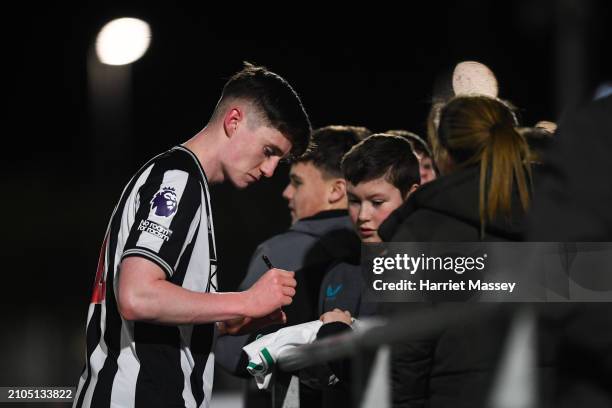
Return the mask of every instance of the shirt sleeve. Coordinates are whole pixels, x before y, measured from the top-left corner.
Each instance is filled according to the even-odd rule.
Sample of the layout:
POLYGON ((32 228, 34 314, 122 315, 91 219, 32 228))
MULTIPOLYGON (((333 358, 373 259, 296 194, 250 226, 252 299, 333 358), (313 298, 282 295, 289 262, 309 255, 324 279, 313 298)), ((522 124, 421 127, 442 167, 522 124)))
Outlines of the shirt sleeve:
POLYGON ((152 261, 162 268, 170 280, 186 247, 196 238, 196 234, 202 218, 206 221, 206 217, 202 217, 202 191, 198 179, 181 170, 168 170, 143 185, 139 190, 134 200, 135 216, 123 253, 122 258, 134 256, 143 257, 152 261))

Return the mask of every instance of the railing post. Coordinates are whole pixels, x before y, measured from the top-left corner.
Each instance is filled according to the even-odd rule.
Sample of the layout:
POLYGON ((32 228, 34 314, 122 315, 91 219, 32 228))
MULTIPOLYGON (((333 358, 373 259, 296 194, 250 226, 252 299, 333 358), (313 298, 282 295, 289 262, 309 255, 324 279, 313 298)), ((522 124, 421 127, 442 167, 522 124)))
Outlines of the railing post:
POLYGON ((276 368, 273 374, 271 386, 272 386, 272 408, 299 408, 300 404, 299 399, 299 379, 298 377, 282 371, 276 368))
POLYGON ((366 386, 361 405, 362 408, 389 408, 391 400, 390 367, 390 346, 384 345, 378 348, 374 362, 366 386))
POLYGON ((537 408, 537 380, 536 369, 537 361, 536 316, 534 310, 527 306, 518 309, 513 317, 509 333, 490 397, 489 407, 494 408, 537 408))

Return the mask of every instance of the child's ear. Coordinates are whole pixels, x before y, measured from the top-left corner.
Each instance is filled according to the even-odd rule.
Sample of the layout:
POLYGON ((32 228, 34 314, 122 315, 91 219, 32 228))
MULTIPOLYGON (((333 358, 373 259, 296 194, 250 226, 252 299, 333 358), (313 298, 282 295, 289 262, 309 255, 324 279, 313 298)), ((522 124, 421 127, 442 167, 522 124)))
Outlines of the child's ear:
POLYGON ((404 200, 408 199, 412 193, 413 193, 419 188, 419 184, 414 183, 411 187, 404 198, 404 200))
POLYGON ((346 181, 342 178, 335 178, 331 183, 330 188, 331 190, 328 199, 329 203, 332 204, 336 203, 346 197, 346 181))

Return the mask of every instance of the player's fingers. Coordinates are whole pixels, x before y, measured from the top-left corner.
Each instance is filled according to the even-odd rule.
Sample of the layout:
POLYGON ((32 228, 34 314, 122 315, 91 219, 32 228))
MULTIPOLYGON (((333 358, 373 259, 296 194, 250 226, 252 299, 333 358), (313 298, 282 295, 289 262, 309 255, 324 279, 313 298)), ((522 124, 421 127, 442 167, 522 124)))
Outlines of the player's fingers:
POLYGON ((294 277, 295 272, 293 271, 288 271, 281 269, 276 268, 272 270, 278 275, 284 277, 290 277, 290 278, 294 277))
POLYGON ((293 287, 285 286, 284 286, 282 290, 284 295, 292 297, 295 295, 296 291, 293 287))
POLYGON ((291 287, 295 288, 297 285, 297 281, 292 277, 284 277, 283 279, 282 277, 281 283, 285 286, 291 287))

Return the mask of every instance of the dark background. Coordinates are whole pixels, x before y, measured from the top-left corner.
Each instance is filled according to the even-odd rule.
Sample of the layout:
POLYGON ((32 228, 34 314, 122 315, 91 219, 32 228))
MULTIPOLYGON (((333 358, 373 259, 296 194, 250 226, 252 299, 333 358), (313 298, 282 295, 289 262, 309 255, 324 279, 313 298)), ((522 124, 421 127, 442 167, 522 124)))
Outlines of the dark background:
MULTIPOLYGON (((542 119, 556 120, 565 107, 591 96, 597 85, 611 77, 610 50, 612 49, 609 1, 527 0, 507 2, 467 0, 454 2, 412 2, 358 6, 346 4, 336 10, 297 2, 270 9, 233 3, 213 8, 208 4, 164 3, 131 5, 114 0, 77 6, 29 4, 4 13, 6 47, 3 60, 5 81, 2 162, 2 270, 0 306, 0 385, 75 385, 85 360, 84 327, 99 248, 112 209, 126 181, 148 158, 190 138, 206 124, 226 79, 239 69, 243 60, 263 65, 285 77, 298 91, 315 127, 331 124, 364 125, 375 131, 401 127, 423 134, 435 76, 462 60, 473 59, 486 63, 498 75, 501 96, 520 106, 522 121, 529 126, 542 119), (88 79, 88 56, 100 28, 111 19, 125 16, 141 18, 151 24, 152 45, 143 58, 128 68, 106 68, 102 74, 130 79, 123 103, 96 109, 88 79)), ((273 178, 240 192, 223 185, 213 188, 214 219, 221 262, 220 288, 232 291, 240 281, 256 244, 288 227, 290 218, 280 194, 287 180, 287 167, 279 169, 273 178)))

